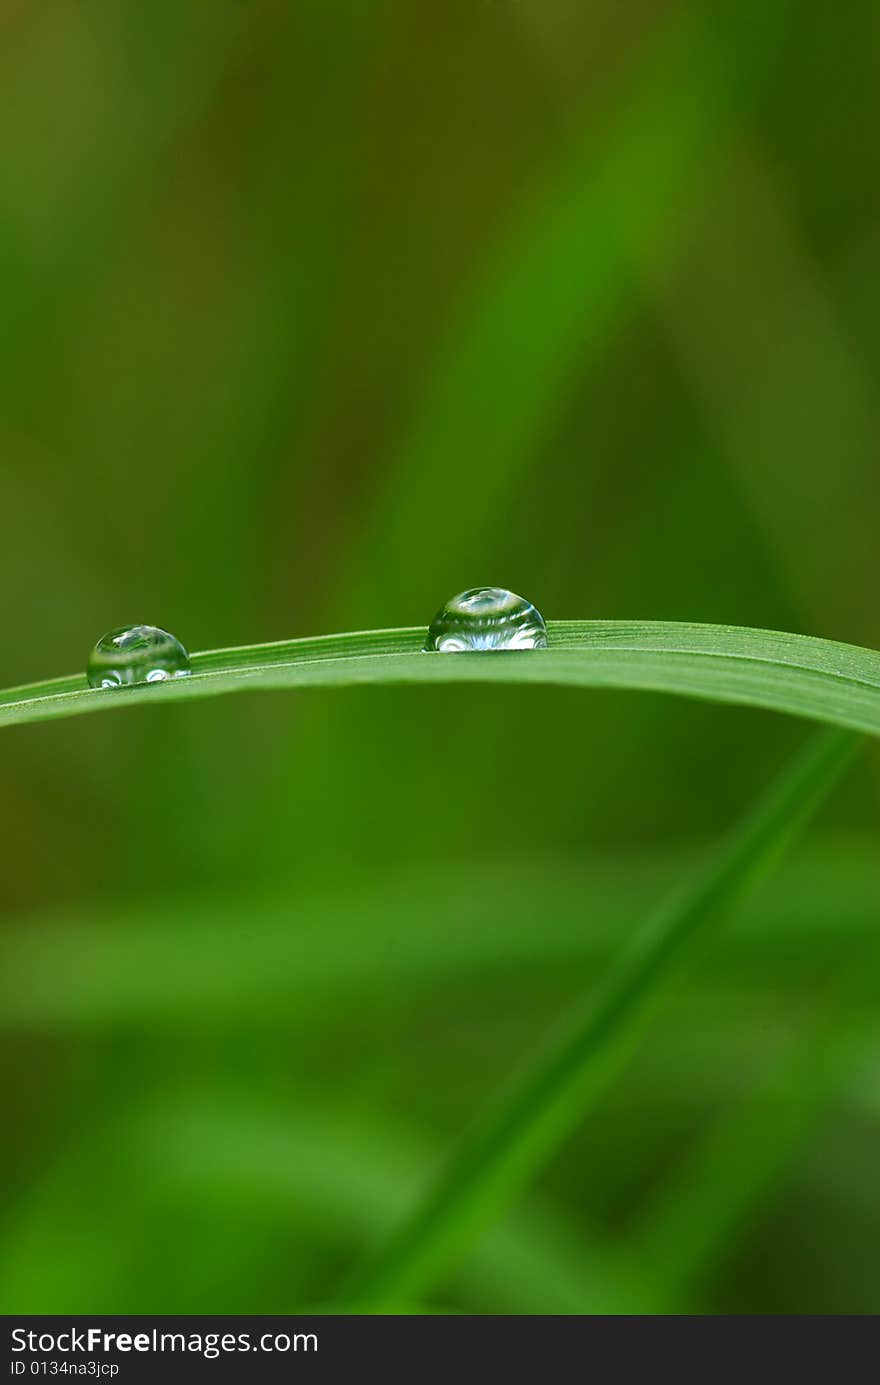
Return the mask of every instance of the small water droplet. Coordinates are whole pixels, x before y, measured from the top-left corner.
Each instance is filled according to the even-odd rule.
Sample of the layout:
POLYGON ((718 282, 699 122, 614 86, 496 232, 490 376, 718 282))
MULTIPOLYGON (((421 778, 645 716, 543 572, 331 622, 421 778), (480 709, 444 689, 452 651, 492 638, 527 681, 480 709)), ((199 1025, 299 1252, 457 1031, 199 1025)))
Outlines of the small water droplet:
POLYGON ((112 630, 99 641, 90 655, 86 672, 90 687, 99 689, 165 681, 171 678, 188 675, 191 671, 189 655, 184 647, 172 634, 158 628, 144 624, 112 630))
POLYGON ((515 650, 546 648, 548 643, 545 622, 531 602, 507 590, 493 587, 482 587, 463 592, 449 600, 437 614, 429 629, 425 650, 444 652, 515 650))

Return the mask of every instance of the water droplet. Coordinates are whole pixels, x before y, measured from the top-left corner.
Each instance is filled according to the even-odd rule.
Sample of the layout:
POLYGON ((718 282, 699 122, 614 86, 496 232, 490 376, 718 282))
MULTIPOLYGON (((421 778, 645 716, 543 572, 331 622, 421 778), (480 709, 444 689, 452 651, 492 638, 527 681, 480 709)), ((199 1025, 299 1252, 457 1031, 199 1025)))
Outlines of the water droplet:
POLYGON ((144 624, 116 629, 103 636, 90 655, 87 668, 87 679, 92 688, 114 688, 127 685, 158 682, 190 674, 190 658, 183 645, 171 634, 161 629, 144 624))
POLYGON ((445 652, 515 650, 546 648, 548 643, 545 623, 541 615, 528 600, 504 589, 489 587, 483 587, 463 592, 449 600, 437 614, 429 629, 425 650, 445 652))

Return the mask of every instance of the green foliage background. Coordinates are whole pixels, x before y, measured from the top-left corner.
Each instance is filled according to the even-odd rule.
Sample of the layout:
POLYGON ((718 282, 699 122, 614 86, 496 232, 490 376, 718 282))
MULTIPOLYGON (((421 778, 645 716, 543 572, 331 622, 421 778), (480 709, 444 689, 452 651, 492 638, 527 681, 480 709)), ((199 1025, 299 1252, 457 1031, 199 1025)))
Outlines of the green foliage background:
MULTIPOLYGON (((877 122, 875 8, 593 0, 233 0, 209 5, 168 0, 11 0, 0 9, 0 578, 5 595, 0 687, 78 669, 104 629, 135 620, 167 625, 194 649, 373 626, 421 625, 451 592, 486 581, 524 592, 550 617, 690 620, 772 627, 878 646, 878 190, 864 141, 877 122)), ((803 726, 775 715, 631 693, 501 685, 313 690, 172 705, 3 731, 1 766, 3 1112, 0 1307, 7 1312, 279 1312, 334 1303, 357 1266, 417 1204, 463 1133, 619 953, 642 916, 714 843, 805 738, 803 726)), ((415 1305, 468 1312, 872 1312, 880 1309, 880 1076, 875 978, 880 900, 876 751, 871 747, 797 850, 680 977, 630 1062, 526 1197, 415 1305)))

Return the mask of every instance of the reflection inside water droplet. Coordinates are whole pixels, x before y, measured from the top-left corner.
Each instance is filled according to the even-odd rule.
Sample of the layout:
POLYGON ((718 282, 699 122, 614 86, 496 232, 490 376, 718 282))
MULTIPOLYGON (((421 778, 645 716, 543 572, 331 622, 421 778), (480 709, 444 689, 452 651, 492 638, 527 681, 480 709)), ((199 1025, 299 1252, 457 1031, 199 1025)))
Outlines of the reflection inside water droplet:
POLYGON ((429 629, 425 650, 443 652, 518 650, 546 648, 548 643, 545 621, 530 601, 507 590, 493 587, 482 587, 466 591, 454 597, 438 612, 429 629))
POLYGON ((114 688, 136 684, 160 682, 187 675, 191 672, 189 655, 184 647, 171 633, 145 624, 116 629, 103 636, 90 654, 86 674, 90 686, 97 689, 114 688))

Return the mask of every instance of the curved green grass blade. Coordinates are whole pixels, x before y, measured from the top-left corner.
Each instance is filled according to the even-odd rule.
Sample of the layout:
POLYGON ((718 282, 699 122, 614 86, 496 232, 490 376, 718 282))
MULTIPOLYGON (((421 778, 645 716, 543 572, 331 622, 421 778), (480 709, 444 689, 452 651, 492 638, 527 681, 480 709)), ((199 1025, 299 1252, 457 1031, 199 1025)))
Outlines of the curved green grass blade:
POLYGON ((498 682, 640 689, 756 706, 880 736, 880 652, 806 636, 736 627, 660 622, 565 621, 549 624, 551 649, 539 651, 451 654, 423 654, 424 628, 358 632, 195 654, 192 676, 163 683, 100 691, 88 689, 83 675, 0 692, 0 724, 15 724, 94 711, 239 691, 376 684, 459 682, 498 682))
POLYGON ((431 1194, 352 1285, 352 1301, 371 1307, 420 1293, 438 1279, 516 1195, 579 1122, 609 1076, 626 1055, 662 996, 664 984, 693 941, 733 905, 761 874, 822 799, 848 761, 856 742, 850 734, 832 731, 812 742, 694 881, 652 915, 581 1016, 522 1079, 478 1127, 431 1194))

